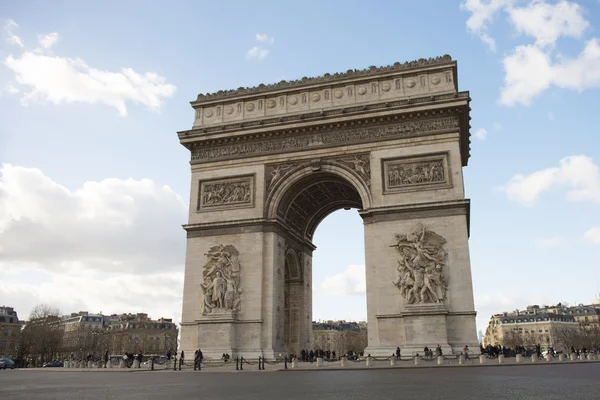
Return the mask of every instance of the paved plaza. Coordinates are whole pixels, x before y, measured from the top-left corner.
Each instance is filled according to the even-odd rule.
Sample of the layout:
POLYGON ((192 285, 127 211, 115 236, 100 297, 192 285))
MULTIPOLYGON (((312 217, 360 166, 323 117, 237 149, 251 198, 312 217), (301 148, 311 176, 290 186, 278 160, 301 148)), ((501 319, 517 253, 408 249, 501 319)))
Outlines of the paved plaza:
POLYGON ((0 397, 14 399, 106 399, 110 398, 147 399, 157 398, 164 399, 208 398, 212 400, 223 399, 333 399, 388 399, 397 398, 439 400, 523 399, 597 399, 600 395, 600 363, 584 364, 544 365, 488 367, 326 371, 299 371, 269 372, 249 371, 226 373, 183 371, 140 371, 129 373, 115 371, 97 372, 21 370, 0 371, 0 381, 11 382, 0 389, 0 397))

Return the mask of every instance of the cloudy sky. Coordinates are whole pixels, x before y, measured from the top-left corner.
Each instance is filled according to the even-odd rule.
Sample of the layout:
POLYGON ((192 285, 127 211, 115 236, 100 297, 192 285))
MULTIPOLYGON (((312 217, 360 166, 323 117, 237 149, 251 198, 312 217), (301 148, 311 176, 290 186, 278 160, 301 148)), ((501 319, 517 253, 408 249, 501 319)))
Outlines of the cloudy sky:
MULTIPOLYGON (((185 223, 189 196, 189 152, 178 143, 176 131, 191 128, 193 112, 188 102, 202 93, 421 58, 449 54, 458 60, 460 90, 469 90, 472 98, 472 157, 464 171, 467 197, 472 199, 470 248, 479 329, 484 329, 490 314, 536 303, 588 303, 598 294, 600 278, 600 144, 597 119, 600 106, 600 2, 494 0, 386 2, 345 1, 304 1, 300 7, 287 2, 143 2, 136 1, 78 2, 1 2, 0 7, 1 30, 0 61, 0 304, 12 305, 25 318, 32 306, 43 301, 60 307, 63 312, 148 312, 154 317, 180 317, 185 238, 181 225, 185 223)), ((313 271, 314 319, 365 319, 363 226, 358 214, 353 210, 334 213, 318 227, 313 271)))

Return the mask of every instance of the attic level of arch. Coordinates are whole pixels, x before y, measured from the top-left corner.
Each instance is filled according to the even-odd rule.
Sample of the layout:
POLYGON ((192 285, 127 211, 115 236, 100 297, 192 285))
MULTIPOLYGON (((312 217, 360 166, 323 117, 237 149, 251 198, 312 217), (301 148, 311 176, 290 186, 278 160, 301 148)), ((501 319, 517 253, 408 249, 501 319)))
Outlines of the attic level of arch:
POLYGON ((263 130, 275 127, 279 130, 285 129, 285 125, 301 123, 302 122, 321 121, 343 117, 348 118, 360 116, 366 113, 386 111, 404 111, 424 105, 431 106, 435 105, 437 109, 442 109, 444 105, 454 103, 458 100, 470 102, 469 91, 450 93, 418 95, 403 99, 375 102, 351 106, 339 107, 331 109, 307 110, 289 115, 273 116, 246 121, 237 121, 230 123, 224 123, 213 126, 201 127, 195 127, 189 130, 179 131, 178 136, 182 145, 186 147, 197 140, 206 141, 211 144, 213 140, 222 144, 230 135, 225 134, 246 132, 251 135, 256 129, 263 130))

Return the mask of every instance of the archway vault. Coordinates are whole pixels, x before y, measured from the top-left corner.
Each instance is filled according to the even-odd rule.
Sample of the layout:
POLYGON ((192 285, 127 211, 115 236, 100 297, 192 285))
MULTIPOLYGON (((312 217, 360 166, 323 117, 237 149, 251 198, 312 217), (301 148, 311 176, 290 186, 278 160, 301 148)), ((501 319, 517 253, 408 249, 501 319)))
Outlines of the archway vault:
POLYGON ((311 164, 304 164, 290 170, 277 181, 272 183, 272 188, 268 193, 265 205, 268 220, 276 219, 304 239, 312 240, 315 231, 320 222, 331 213, 343 208, 356 208, 360 210, 369 209, 371 202, 371 195, 368 184, 359 173, 338 162, 330 161, 312 160, 311 164))

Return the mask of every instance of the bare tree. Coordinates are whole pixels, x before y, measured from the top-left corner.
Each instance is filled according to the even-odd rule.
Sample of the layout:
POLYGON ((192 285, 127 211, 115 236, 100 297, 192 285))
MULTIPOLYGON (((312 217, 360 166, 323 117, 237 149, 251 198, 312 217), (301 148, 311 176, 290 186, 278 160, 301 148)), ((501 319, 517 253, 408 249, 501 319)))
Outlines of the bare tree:
POLYGON ((41 304, 34 307, 30 314, 29 321, 23 330, 23 334, 29 343, 29 347, 28 352, 36 364, 42 365, 54 355, 58 353, 62 340, 63 334, 63 330, 60 324, 59 309, 45 304, 41 304))
POLYGON ((506 332, 505 332, 503 336, 503 345, 510 348, 515 348, 519 346, 523 346, 525 343, 525 341, 522 334, 517 330, 510 330, 506 332))

